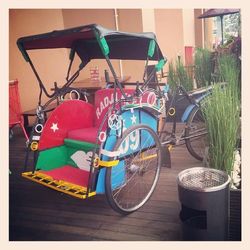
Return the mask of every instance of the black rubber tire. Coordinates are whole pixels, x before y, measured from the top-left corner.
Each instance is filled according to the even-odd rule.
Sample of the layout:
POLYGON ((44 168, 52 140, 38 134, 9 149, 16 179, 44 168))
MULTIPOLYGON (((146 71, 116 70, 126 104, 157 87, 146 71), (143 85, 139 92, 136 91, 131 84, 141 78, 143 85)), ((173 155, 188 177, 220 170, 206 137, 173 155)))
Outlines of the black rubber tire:
MULTIPOLYGON (((146 151, 144 147, 143 155, 148 152, 151 154, 151 158, 146 156, 146 160, 142 159, 143 158, 136 159, 137 156, 144 157, 137 152, 129 157, 125 159, 120 158, 121 161, 124 161, 125 166, 122 171, 124 171, 127 182, 112 190, 112 171, 115 176, 115 171, 117 171, 116 166, 106 169, 105 184, 105 191, 107 199, 109 203, 113 209, 121 214, 126 215, 131 213, 135 211, 144 205, 148 200, 151 196, 156 186, 159 177, 162 159, 161 154, 161 145, 158 137, 154 130, 147 126, 138 124, 127 129, 122 136, 122 137, 118 139, 115 145, 114 150, 115 151, 119 150, 120 146, 129 136, 136 131, 147 131, 150 135, 148 138, 152 137, 155 143, 156 147, 152 147, 146 149, 146 151), (131 202, 134 203, 134 198, 129 197, 136 192, 138 186, 139 191, 145 192, 145 196, 143 193, 143 198, 136 203, 132 205, 127 205, 131 202), (147 160, 148 158, 152 159, 156 159, 156 165, 153 173, 148 174, 151 168, 153 164, 150 164, 150 160, 147 160), (142 190, 139 181, 137 184, 137 179, 143 181, 143 184, 150 186, 147 191, 146 186, 142 190), (126 202, 127 208, 121 200, 118 201, 120 194, 122 198, 130 200, 127 204, 126 202), (147 164, 141 166, 136 165, 137 162, 141 163, 142 162, 147 164), (148 184, 148 178, 152 179, 152 184, 148 184), (138 168, 136 170, 132 170, 132 166, 136 166, 138 168), (153 155, 151 150, 156 151, 156 155, 154 158, 155 152, 153 155), (129 189, 132 184, 133 186, 133 190, 129 189), (117 198, 114 197, 118 192, 117 198), (127 159, 129 164, 127 166, 127 159), (129 192, 127 192, 127 188, 129 192)), ((112 158, 112 160, 117 159, 119 160, 119 156, 115 158, 112 158)))
POLYGON ((207 145, 207 132, 204 119, 201 111, 199 107, 195 107, 190 114, 187 121, 185 131, 185 137, 194 136, 194 138, 190 138, 185 140, 186 146, 190 154, 195 158, 201 161, 203 160, 205 152, 207 145), (195 137, 195 133, 202 134, 199 136, 195 137), (193 127, 194 129, 195 130, 191 131, 193 127))

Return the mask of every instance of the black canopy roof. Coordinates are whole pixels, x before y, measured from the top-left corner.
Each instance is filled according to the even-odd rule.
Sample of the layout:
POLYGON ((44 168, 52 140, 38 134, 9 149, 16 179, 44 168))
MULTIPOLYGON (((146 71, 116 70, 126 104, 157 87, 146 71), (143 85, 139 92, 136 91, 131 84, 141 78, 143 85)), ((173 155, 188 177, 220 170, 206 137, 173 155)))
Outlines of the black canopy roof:
POLYGON ((112 59, 120 59, 143 60, 147 59, 149 44, 151 40, 155 40, 155 52, 151 59, 152 60, 160 60, 164 58, 156 40, 155 34, 151 32, 139 33, 130 33, 107 29, 97 24, 90 24, 92 25, 81 26, 63 30, 57 30, 47 33, 24 37, 17 39, 17 45, 25 57, 25 55, 27 50, 42 49, 65 48, 73 48, 79 56, 84 62, 89 61, 92 59, 100 59, 105 58, 99 45, 98 38, 103 38, 104 36, 110 49, 109 58, 112 59))

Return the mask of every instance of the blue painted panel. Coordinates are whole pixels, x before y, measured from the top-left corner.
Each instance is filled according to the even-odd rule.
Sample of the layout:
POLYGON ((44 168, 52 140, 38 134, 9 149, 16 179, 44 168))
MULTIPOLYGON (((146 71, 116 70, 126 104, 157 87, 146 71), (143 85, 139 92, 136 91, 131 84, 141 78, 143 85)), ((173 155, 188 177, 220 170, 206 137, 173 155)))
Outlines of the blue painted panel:
POLYGON ((181 120, 182 122, 186 122, 187 120, 189 115, 195 106, 194 104, 190 104, 186 109, 183 114, 181 120))
MULTIPOLYGON (((186 122, 191 112, 195 106, 194 104, 190 104, 189 107, 188 105, 184 112, 181 119, 182 122, 186 122)), ((202 101, 205 97, 209 95, 209 93, 205 93, 205 94, 200 96, 195 99, 196 103, 198 103, 202 101)))
MULTIPOLYGON (((141 109, 135 109, 131 110, 127 110, 121 114, 121 118, 123 121, 123 127, 118 130, 113 130, 111 129, 107 138, 104 148, 105 150, 112 151, 114 147, 117 140, 116 135, 121 133, 121 129, 124 131, 130 127, 137 124, 144 124, 150 126, 153 130, 157 131, 157 119, 153 116, 146 112, 141 109)), ((121 157, 141 149, 141 146, 146 147, 151 146, 153 141, 152 138, 149 138, 149 134, 145 131, 140 132, 142 133, 133 132, 130 136, 121 146, 122 151, 123 153, 119 156, 121 157)), ((112 172, 112 188, 116 188, 124 183, 126 178, 125 173, 124 164, 124 160, 121 160, 117 166, 113 167, 112 172)), ((105 173, 106 169, 104 168, 100 170, 97 184, 96 193, 105 193, 105 173)), ((104 156, 102 160, 108 160, 108 156, 104 156)))

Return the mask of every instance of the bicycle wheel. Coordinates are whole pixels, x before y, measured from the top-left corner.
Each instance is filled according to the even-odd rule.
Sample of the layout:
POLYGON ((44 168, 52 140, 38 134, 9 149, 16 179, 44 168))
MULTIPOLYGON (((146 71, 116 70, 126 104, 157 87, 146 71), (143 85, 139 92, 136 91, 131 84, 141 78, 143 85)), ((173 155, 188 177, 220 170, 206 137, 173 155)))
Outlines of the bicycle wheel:
POLYGON ((208 145, 207 131, 204 120, 203 115, 201 111, 198 107, 195 107, 190 114, 187 121, 185 131, 185 136, 187 139, 185 140, 186 146, 190 154, 194 157, 199 160, 203 160, 205 152, 205 150, 208 145))
POLYGON ((157 135, 150 127, 143 125, 136 125, 126 130, 121 138, 117 142, 114 148, 114 151, 119 151, 119 156, 115 158, 119 160, 119 164, 114 167, 106 169, 105 184, 105 190, 108 202, 114 210, 122 214, 128 214, 135 211, 145 204, 152 194, 156 186, 160 171, 161 163, 161 146, 157 135))

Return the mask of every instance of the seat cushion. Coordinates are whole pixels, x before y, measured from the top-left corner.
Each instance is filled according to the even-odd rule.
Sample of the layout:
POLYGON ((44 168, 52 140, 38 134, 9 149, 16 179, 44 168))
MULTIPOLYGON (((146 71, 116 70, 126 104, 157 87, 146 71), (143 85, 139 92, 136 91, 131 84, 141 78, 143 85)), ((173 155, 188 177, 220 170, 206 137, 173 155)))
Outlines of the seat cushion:
POLYGON ((80 100, 67 100, 61 104, 53 111, 48 119, 45 124, 42 132, 39 144, 39 150, 43 150, 64 145, 64 139, 67 138, 68 131, 75 130, 88 127, 93 127, 94 117, 94 106, 90 104, 80 100))
POLYGON ((89 172, 84 170, 67 165, 66 166, 62 166, 62 167, 51 170, 46 171, 44 170, 40 170, 39 172, 43 173, 51 177, 55 180, 59 180, 64 181, 81 186, 86 187, 88 183, 89 172))
POLYGON ((96 143, 97 136, 98 132, 98 127, 91 127, 87 128, 79 129, 69 131, 68 134, 67 138, 75 140, 83 141, 85 142, 96 143))

